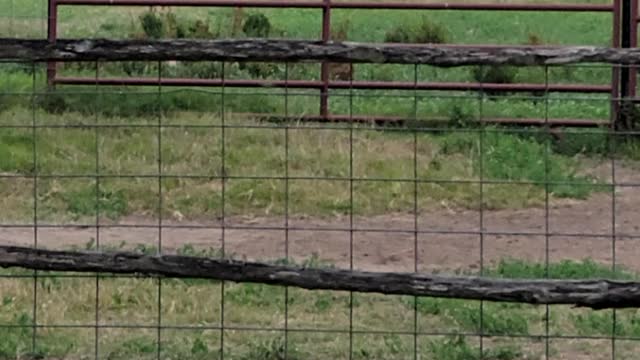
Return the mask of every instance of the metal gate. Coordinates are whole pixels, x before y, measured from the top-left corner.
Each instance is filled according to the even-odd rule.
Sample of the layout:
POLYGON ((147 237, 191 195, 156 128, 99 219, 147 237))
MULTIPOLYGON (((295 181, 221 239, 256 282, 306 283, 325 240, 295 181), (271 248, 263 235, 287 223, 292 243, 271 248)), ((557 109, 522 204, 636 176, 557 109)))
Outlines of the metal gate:
MULTIPOLYGON (((330 80, 328 63, 322 62, 319 81, 305 80, 278 81, 254 79, 205 79, 152 77, 147 78, 63 77, 58 75, 55 63, 48 63, 47 80, 50 87, 57 85, 137 85, 235 87, 241 88, 262 87, 316 89, 321 93, 318 115, 304 116, 304 119, 316 121, 339 121, 344 120, 357 121, 396 122, 404 119, 381 116, 364 116, 356 114, 332 114, 329 110, 329 89, 427 90, 468 91, 487 89, 492 91, 525 92, 544 91, 570 93, 611 93, 611 125, 619 116, 620 105, 624 98, 634 100, 636 91, 636 70, 628 67, 619 67, 612 69, 611 85, 565 84, 505 84, 461 82, 442 82, 358 81, 330 80)), ((638 0, 613 0, 613 4, 569 4, 439 3, 398 2, 366 0, 356 1, 314 0, 48 0, 48 41, 55 44, 57 37, 58 11, 59 6, 97 5, 102 6, 165 6, 188 7, 236 7, 321 9, 322 15, 321 42, 331 41, 331 14, 333 9, 421 10, 494 11, 559 12, 595 12, 612 14, 612 46, 626 48, 637 46, 638 0)), ((532 119, 500 118, 501 119, 483 119, 488 122, 530 125, 575 126, 587 127, 600 126, 602 122, 578 119, 532 119)), ((489 49, 506 47, 497 45, 472 45, 489 49)), ((442 44, 448 47, 470 47, 466 45, 442 44)), ((274 114, 251 114, 256 116, 263 115, 274 116, 274 114)), ((402 44, 412 46, 416 44, 402 44)))

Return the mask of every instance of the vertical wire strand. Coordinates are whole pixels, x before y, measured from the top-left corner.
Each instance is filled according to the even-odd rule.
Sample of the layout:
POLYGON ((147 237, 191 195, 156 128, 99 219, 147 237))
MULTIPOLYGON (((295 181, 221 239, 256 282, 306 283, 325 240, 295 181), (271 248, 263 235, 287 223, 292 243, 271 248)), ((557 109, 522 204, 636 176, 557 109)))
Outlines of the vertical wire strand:
MULTIPOLYGON (((163 171, 162 170, 162 94, 162 62, 158 61, 158 82, 157 103, 158 105, 157 114, 157 176, 158 206, 157 212, 158 220, 158 227, 157 231, 158 239, 157 255, 162 255, 162 235, 163 217, 162 213, 163 205, 162 178, 163 171)), ((162 351, 162 279, 158 277, 157 300, 157 354, 157 360, 160 360, 162 351)))
MULTIPOLYGON (((221 64, 221 79, 222 83, 221 90, 221 102, 220 107, 221 115, 221 254, 223 258, 226 258, 225 240, 226 228, 225 230, 226 218, 225 189, 227 176, 225 159, 226 155, 225 122, 225 63, 224 60, 221 64)), ((221 313, 220 318, 220 359, 224 360, 224 334, 225 328, 224 324, 225 316, 225 282, 224 279, 221 283, 221 294, 220 309, 221 313)))
MULTIPOLYGON (((549 247, 550 243, 550 223, 549 225, 550 212, 549 199, 550 201, 549 179, 550 136, 549 119, 549 79, 548 66, 544 66, 544 73, 545 83, 544 102, 545 140, 544 178, 545 184, 545 267, 545 278, 549 279, 549 255, 550 251, 549 247)), ((545 306, 545 359, 549 359, 550 354, 549 347, 549 335, 550 331, 549 327, 550 317, 550 308, 547 303, 545 306)))
MULTIPOLYGON (((354 162, 353 155, 354 132, 353 109, 353 71, 350 74, 349 99, 349 202, 350 206, 349 217, 349 268, 352 272, 354 268, 354 258, 353 254, 354 250, 354 175, 353 166, 354 162)), ((350 290, 349 301, 349 360, 353 360, 353 335, 354 337, 353 325, 354 293, 350 290)))
MULTIPOLYGON (((418 207, 418 159, 417 155, 418 151, 418 139, 416 127, 418 119, 418 93, 417 89, 418 75, 418 65, 414 64, 414 101, 413 105, 414 109, 413 118, 414 123, 413 138, 413 186, 414 204, 413 202, 414 222, 414 273, 418 273, 418 207)), ((414 295, 414 306, 413 311, 414 319, 414 332, 413 336, 414 344, 414 360, 418 360, 418 297, 414 295)))
MULTIPOLYGON (((611 190, 611 204, 612 208, 611 225, 612 236, 611 237, 612 247, 611 251, 612 263, 612 270, 615 278, 617 268, 616 263, 616 235, 617 231, 616 224, 617 221, 616 216, 617 205, 616 204, 616 170, 615 172, 616 164, 615 156, 616 156, 618 138, 615 132, 615 125, 610 128, 610 146, 611 172, 611 181, 612 185, 611 190)), ((616 340, 615 336, 617 329, 617 312, 615 308, 612 311, 612 322, 611 345, 611 354, 612 360, 616 360, 616 340)), ((619 95, 618 98, 613 100, 617 102, 621 99, 619 95)), ((617 106, 615 107, 619 108, 621 107, 617 106)))
MULTIPOLYGON (((36 95, 36 78, 35 63, 32 62, 32 94, 31 98, 32 116, 32 136, 33 140, 32 144, 33 166, 33 199, 34 197, 33 208, 34 236, 34 248, 38 249, 38 172, 37 139, 36 95)), ((36 269, 33 273, 33 314, 32 319, 33 323, 32 336, 32 352, 36 354, 37 330, 37 292, 38 272, 36 269)), ((49 96, 48 92, 45 96, 49 96)))
MULTIPOLYGON (((285 184, 285 210, 284 208, 285 216, 285 260, 288 264, 289 258, 289 128, 288 117, 289 113, 288 108, 288 91, 289 69, 289 64, 288 61, 285 65, 285 80, 284 97, 285 127, 284 131, 285 141, 285 176, 284 180, 285 184)), ((289 310, 288 306, 289 294, 289 286, 284 286, 284 301, 285 299, 284 308, 285 315, 284 330, 284 359, 288 360, 288 330, 289 310)))
MULTIPOLYGON (((479 109, 480 130, 479 135, 479 171, 480 175, 479 184, 479 216, 480 266, 480 276, 484 276, 484 194, 484 135, 485 131, 483 110, 484 94, 483 89, 480 90, 479 109)), ((480 299, 480 304, 479 308, 480 314, 479 322, 480 334, 479 340, 480 360, 484 359, 484 301, 480 299)))
MULTIPOLYGON (((100 235, 100 176, 99 141, 99 119, 97 107, 94 107, 95 117, 94 135, 95 139, 95 169, 96 173, 95 184, 96 184, 95 203, 96 241, 97 252, 101 250, 100 235)), ((96 360, 99 358, 99 306, 100 292, 99 273, 96 273, 95 304, 95 334, 94 332, 95 340, 94 355, 96 360)), ((97 60, 95 64, 96 73, 95 80, 96 80, 95 89, 96 95, 99 91, 98 79, 99 77, 99 63, 97 60)))

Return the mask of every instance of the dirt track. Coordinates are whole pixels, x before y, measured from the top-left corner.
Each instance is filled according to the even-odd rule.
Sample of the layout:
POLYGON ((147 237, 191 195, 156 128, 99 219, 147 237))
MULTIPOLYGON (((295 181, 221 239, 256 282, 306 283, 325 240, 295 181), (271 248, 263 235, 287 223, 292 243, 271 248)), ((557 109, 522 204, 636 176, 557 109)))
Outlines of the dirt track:
MULTIPOLYGON (((418 215, 418 238, 414 233, 414 216, 410 214, 396 214, 354 219, 353 246, 353 264, 355 268, 366 270, 399 271, 413 271, 416 257, 414 249, 417 245, 417 264, 420 271, 464 269, 476 269, 480 266, 481 252, 484 265, 504 257, 545 261, 545 208, 520 210, 484 211, 483 220, 486 233, 482 238, 479 234, 480 216, 479 211, 457 211, 441 209, 418 215)), ((612 194, 597 194, 585 201, 553 201, 549 209, 549 260, 592 258, 607 265, 612 264, 614 254, 613 225, 615 213, 615 263, 640 272, 640 188, 617 187, 614 212, 612 194)), ((288 236, 289 256, 300 260, 315 254, 342 267, 350 267, 350 224, 348 218, 313 219, 309 218, 290 218, 288 236)), ((224 234, 225 251, 250 259, 272 259, 285 257, 285 244, 284 217, 251 219, 229 218, 224 234), (275 227, 281 230, 264 230, 265 227, 275 227)), ((163 251, 170 251, 188 243, 197 247, 221 247, 222 233, 218 223, 163 221, 162 238, 163 251), (188 228, 187 225, 206 226, 211 228, 188 228)), ((62 248, 73 244, 82 246, 97 234, 95 228, 68 227, 64 228, 38 228, 38 245, 49 248, 62 248)), ((100 229, 100 244, 117 245, 121 243, 157 245, 160 231, 156 228, 106 227, 100 229)), ((2 228, 0 232, 0 244, 33 245, 34 233, 32 228, 2 228)), ((631 183, 640 178, 634 170, 616 167, 616 183, 631 183)), ((132 225, 155 225, 151 221, 139 218, 128 218, 120 223, 132 225)), ((607 167, 599 167, 596 171, 607 174, 607 167)))

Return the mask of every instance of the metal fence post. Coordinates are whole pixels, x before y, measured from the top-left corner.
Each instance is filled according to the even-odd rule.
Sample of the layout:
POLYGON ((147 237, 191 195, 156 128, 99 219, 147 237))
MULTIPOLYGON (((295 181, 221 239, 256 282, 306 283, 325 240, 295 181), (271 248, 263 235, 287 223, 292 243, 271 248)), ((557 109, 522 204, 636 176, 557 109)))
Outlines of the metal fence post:
MULTIPOLYGON (((47 20, 48 24, 47 29, 47 38, 49 43, 52 44, 56 42, 57 34, 57 0, 48 0, 48 16, 47 20)), ((47 83, 50 89, 54 87, 54 82, 56 75, 56 62, 47 62, 47 83)))
MULTIPOLYGON (((328 120, 329 116, 328 102, 329 90, 329 69, 327 61, 322 61, 321 66, 321 77, 322 85, 320 101, 320 115, 323 120, 328 120)), ((324 0, 322 11, 322 42, 326 43, 330 40, 331 34, 331 0, 324 0)))

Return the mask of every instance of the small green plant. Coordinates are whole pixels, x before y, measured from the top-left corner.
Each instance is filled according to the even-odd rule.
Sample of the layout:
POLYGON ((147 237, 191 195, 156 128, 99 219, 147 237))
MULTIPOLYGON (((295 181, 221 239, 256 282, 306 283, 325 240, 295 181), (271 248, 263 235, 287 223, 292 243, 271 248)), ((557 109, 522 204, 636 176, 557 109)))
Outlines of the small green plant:
POLYGON ((386 33, 385 36, 384 42, 389 43, 411 43, 413 39, 413 35, 410 30, 405 27, 399 26, 393 28, 386 33))
POLYGON ((282 306, 284 305, 284 293, 281 287, 259 284, 246 283, 244 284, 238 284, 229 288, 226 295, 230 302, 238 305, 249 306, 271 306, 275 305, 282 306))
POLYGON ((70 192, 64 195, 68 211, 76 216, 88 216, 93 215, 98 211, 103 215, 113 219, 125 214, 127 211, 127 202, 123 191, 116 191, 101 189, 97 195, 94 187, 88 187, 87 188, 70 192))
POLYGON ((0 132, 0 171, 9 172, 15 172, 25 174, 32 173, 34 169, 33 148, 33 137, 29 134, 19 132, 13 129, 7 129, 0 132))
POLYGON ((518 359, 522 357, 523 353, 511 345, 510 347, 500 346, 484 350, 481 356, 480 349, 469 345, 464 337, 460 335, 447 337, 443 340, 436 340, 429 343, 429 349, 435 359, 442 360, 503 360, 507 360, 518 359))
POLYGON ((248 37, 259 38, 265 38, 269 36, 272 29, 271 24, 269 20, 264 14, 260 13, 249 14, 244 22, 242 29, 244 34, 248 37))
POLYGON ((0 359, 6 359, 22 358, 27 353, 31 346, 30 342, 32 337, 32 327, 33 322, 30 316, 24 312, 20 314, 14 314, 12 323, 18 326, 16 327, 6 327, 0 328, 0 337, 3 341, 0 341, 0 359))
POLYGON ((173 38, 177 38, 178 39, 187 37, 187 32, 185 28, 184 24, 180 23, 174 13, 166 13, 164 17, 164 26, 166 29, 166 36, 173 38))
POLYGON ((58 115, 63 113, 69 110, 69 106, 64 96, 61 94, 54 91, 50 91, 46 93, 41 95, 36 98, 36 106, 42 108, 45 112, 58 115))
POLYGON ((149 11, 139 16, 139 20, 143 31, 146 36, 151 39, 158 39, 163 37, 165 33, 165 28, 164 23, 161 18, 154 13, 149 11))
POLYGON ((205 39, 213 39, 218 37, 218 35, 209 29, 209 24, 201 20, 196 20, 195 23, 189 26, 188 33, 188 38, 205 39))
POLYGON ((448 38, 449 36, 447 30, 442 25, 427 18, 423 18, 421 24, 416 28, 414 42, 419 43, 438 44, 442 44, 448 42, 448 38))
MULTIPOLYGON (((511 84, 515 83, 518 72, 517 68, 511 66, 497 65, 493 65, 489 66, 477 66, 472 69, 472 75, 474 80, 482 84, 511 84)), ((492 97, 500 95, 507 95, 508 93, 503 91, 482 89, 482 91, 489 96, 492 97)))
POLYGON ((267 340, 257 341, 250 344, 250 348, 248 352, 240 357, 241 360, 276 360, 289 359, 294 360, 303 359, 299 351, 295 346, 295 344, 291 343, 285 345, 285 341, 283 337, 279 337, 267 340))
POLYGON ((637 276, 620 267, 614 271, 611 267, 598 263, 591 259, 585 259, 581 261, 565 260, 555 263, 551 263, 547 266, 543 263, 532 263, 520 260, 506 258, 500 260, 495 268, 487 270, 487 275, 508 278, 525 278, 529 279, 549 277, 555 279, 598 279, 602 278, 631 280, 637 278, 637 276))
POLYGON ((451 107, 448 125, 453 128, 468 128, 474 126, 474 118, 472 114, 466 111, 459 105, 456 104, 451 107))
POLYGON ((429 19, 424 17, 419 25, 399 25, 389 30, 385 35, 385 42, 394 43, 421 43, 440 44, 448 42, 448 32, 442 25, 429 19))

